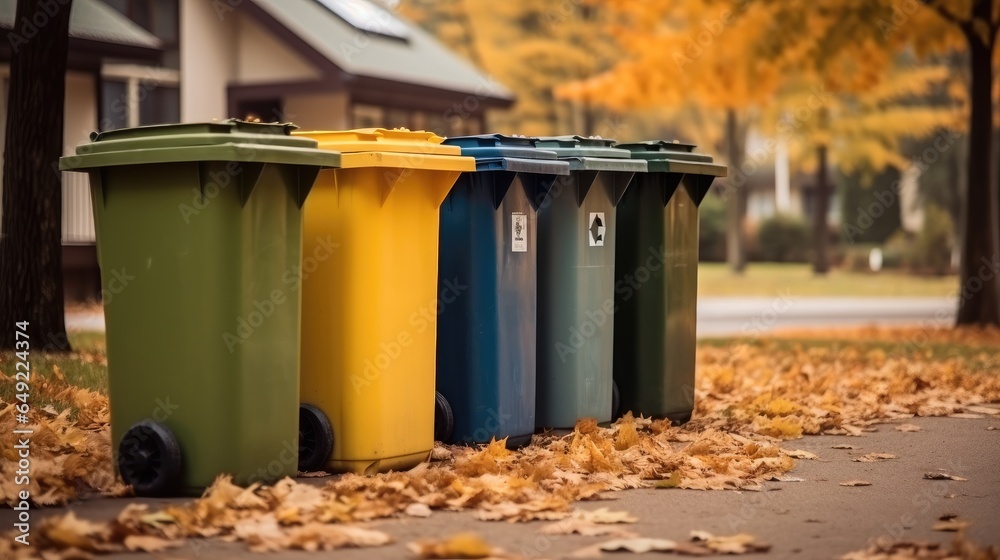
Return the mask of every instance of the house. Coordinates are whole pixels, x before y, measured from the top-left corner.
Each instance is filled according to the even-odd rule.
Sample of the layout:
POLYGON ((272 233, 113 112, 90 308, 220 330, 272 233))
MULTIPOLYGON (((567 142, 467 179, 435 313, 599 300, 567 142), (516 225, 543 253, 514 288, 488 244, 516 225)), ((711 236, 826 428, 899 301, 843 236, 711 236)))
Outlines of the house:
MULTIPOLYGON (((65 153, 69 154, 95 130, 174 122, 194 122, 230 117, 255 117, 265 121, 293 121, 304 129, 337 129, 379 126, 430 130, 446 135, 483 133, 486 110, 507 108, 514 102, 510 91, 453 53, 421 29, 371 0, 74 0, 71 25, 70 68, 67 75, 65 153)), ((64 174, 64 261, 67 300, 94 298, 100 289, 86 175, 64 174)), ((15 0, 0 0, 0 43, 5 47, 14 17, 15 0)), ((0 46, 0 78, 6 83, 10 51, 0 46)), ((6 114, 5 100, 0 113, 6 114)))

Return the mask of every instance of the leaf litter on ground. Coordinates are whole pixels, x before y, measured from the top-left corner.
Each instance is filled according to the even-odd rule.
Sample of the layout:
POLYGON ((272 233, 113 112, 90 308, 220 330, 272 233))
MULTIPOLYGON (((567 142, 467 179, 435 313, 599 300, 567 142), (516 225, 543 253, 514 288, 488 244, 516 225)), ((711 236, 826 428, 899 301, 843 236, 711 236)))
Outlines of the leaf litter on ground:
MULTIPOLYGON (((986 415, 983 404, 1000 402, 1000 378, 973 368, 963 359, 904 356, 849 346, 833 348, 766 338, 725 347, 699 346, 695 420, 683 426, 627 415, 608 428, 589 420, 581 421, 571 434, 536 436, 531 446, 509 452, 501 441, 477 448, 435 446, 431 461, 408 472, 371 476, 341 475, 319 487, 288 479, 266 486, 237 487, 223 476, 194 503, 139 515, 156 523, 133 519, 137 511, 128 508, 114 521, 93 526, 72 521, 71 514, 46 519, 37 529, 44 549, 67 552, 79 549, 98 554, 136 547, 166 547, 180 539, 216 537, 245 542, 250 549, 293 548, 323 550, 344 546, 376 546, 389 538, 367 528, 355 532, 343 524, 407 515, 421 518, 433 510, 472 510, 479 519, 500 521, 573 520, 571 503, 598 498, 605 492, 644 487, 710 490, 759 490, 765 480, 782 480, 795 463, 791 455, 814 459, 812 452, 780 449, 781 441, 816 434, 841 434, 861 437, 877 423, 916 416, 986 415)), ((65 410, 47 409, 34 416, 32 497, 37 505, 54 505, 95 494, 124 495, 129 491, 113 474, 107 396, 70 385, 57 373, 36 378, 33 394, 66 405, 65 410)), ((1000 345, 1000 329, 927 330, 861 329, 837 334, 842 338, 950 341, 993 347, 1000 345)), ((0 440, 6 460, 13 447, 14 403, 0 402, 0 440)), ((17 500, 9 459, 0 464, 0 498, 9 505, 17 500)), ((0 385, 14 383, 0 372, 0 385)), ((12 552, 0 544, 0 556, 12 552)))

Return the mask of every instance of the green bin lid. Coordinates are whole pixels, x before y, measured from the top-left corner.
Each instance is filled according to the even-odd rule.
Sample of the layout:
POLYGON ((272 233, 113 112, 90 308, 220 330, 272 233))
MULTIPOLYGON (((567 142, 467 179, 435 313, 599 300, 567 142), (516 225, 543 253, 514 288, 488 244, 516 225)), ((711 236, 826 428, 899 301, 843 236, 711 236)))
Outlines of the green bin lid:
POLYGON ((648 172, 654 173, 659 172, 707 175, 715 177, 722 177, 727 176, 727 166, 713 164, 713 159, 710 155, 692 153, 696 146, 677 142, 669 142, 662 140, 651 140, 647 141, 618 144, 615 147, 630 151, 631 158, 646 160, 648 165, 648 172))
POLYGON ((569 162, 571 171, 591 170, 600 171, 643 172, 647 170, 646 162, 631 158, 631 153, 627 150, 612 147, 615 143, 615 139, 607 139, 595 136, 587 137, 577 135, 563 136, 539 137, 536 142, 536 147, 542 149, 555 152, 559 158, 569 162))
POLYGON ((60 169, 80 171, 105 167, 173 162, 228 161, 290 164, 323 167, 340 167, 340 153, 317 149, 318 143, 313 139, 290 135, 298 127, 290 123, 253 123, 235 119, 221 121, 147 126, 91 133, 91 142, 77 147, 75 156, 66 156, 60 159, 60 169))

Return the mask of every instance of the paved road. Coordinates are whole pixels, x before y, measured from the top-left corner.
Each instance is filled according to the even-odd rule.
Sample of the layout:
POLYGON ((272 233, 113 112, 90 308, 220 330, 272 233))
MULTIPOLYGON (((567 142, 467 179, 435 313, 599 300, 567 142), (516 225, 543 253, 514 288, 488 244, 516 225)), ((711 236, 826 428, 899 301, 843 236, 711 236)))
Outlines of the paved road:
MULTIPOLYGON (((868 324, 890 325, 895 324, 916 324, 929 321, 948 326, 954 319, 956 306, 954 298, 838 298, 798 297, 788 294, 778 294, 772 298, 704 298, 698 302, 698 336, 756 335, 775 329, 835 326, 860 326, 868 324)), ((67 328, 75 330, 104 330, 104 316, 98 311, 67 313, 67 328)))
POLYGON ((704 337, 713 336, 754 335, 777 329, 837 326, 843 327, 873 324, 882 325, 921 324, 929 322, 943 326, 950 325, 954 320, 956 309, 955 298, 863 298, 799 297, 785 293, 769 298, 706 298, 699 301, 698 310, 698 335, 704 337))
MULTIPOLYGON (((801 460, 790 474, 804 481, 766 483, 764 492, 669 490, 636 490, 607 494, 608 500, 579 503, 578 507, 589 509, 603 507, 631 512, 640 521, 626 527, 641 536, 685 541, 691 530, 704 530, 720 536, 748 532, 773 545, 770 553, 754 556, 763 560, 836 558, 849 551, 865 548, 872 538, 887 535, 901 539, 927 539, 947 544, 954 535, 930 530, 940 516, 951 513, 972 522, 966 536, 979 544, 1000 544, 1000 430, 987 430, 1000 425, 1000 416, 982 419, 920 418, 907 421, 922 427, 923 431, 911 433, 895 432, 889 424, 861 437, 819 436, 784 443, 784 448, 811 450, 820 460, 801 460), (892 453, 899 458, 877 463, 852 462, 851 458, 871 452, 892 453), (923 474, 941 468, 968 481, 926 481, 923 474), (842 487, 838 483, 859 478, 872 483, 866 487, 842 487), (837 444, 852 444, 853 450, 831 449, 837 444)), ((254 560, 323 558, 393 560, 415 558, 403 547, 418 538, 441 537, 464 531, 477 531, 491 543, 534 560, 568 558, 574 551, 609 539, 605 537, 547 536, 537 533, 543 523, 518 524, 476 521, 470 513, 434 513, 430 518, 381 520, 371 525, 392 535, 394 543, 385 547, 323 553, 285 552, 263 555, 247 552, 243 544, 214 541, 190 541, 185 547, 157 555, 115 555, 114 560, 160 558, 183 559, 230 558, 254 560)), ((112 518, 130 501, 124 499, 94 499, 69 506, 79 516, 95 520, 112 518)), ((0 509, 0 526, 10 528, 14 511, 0 509)), ((605 554, 604 558, 665 558, 661 555, 605 554)), ((185 500, 148 500, 155 507, 185 500)), ((52 508, 32 517, 61 512, 63 508, 52 508)), ((321 485, 325 479, 307 479, 321 485)))

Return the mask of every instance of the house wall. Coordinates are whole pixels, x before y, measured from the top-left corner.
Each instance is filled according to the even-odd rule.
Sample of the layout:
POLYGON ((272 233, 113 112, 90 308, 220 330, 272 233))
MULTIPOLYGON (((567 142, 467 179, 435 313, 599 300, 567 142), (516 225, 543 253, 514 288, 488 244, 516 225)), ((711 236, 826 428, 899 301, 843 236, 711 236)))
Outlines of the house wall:
POLYGON ((228 118, 227 87, 236 75, 238 60, 237 54, 239 17, 237 11, 216 10, 215 5, 226 3, 201 0, 180 0, 180 24, 181 44, 180 48, 181 72, 180 112, 183 123, 228 118))
POLYGON ((321 78, 320 71, 307 62, 284 43, 248 16, 242 13, 238 16, 237 62, 235 79, 241 84, 307 81, 321 78))
POLYGON ((284 118, 300 126, 301 130, 341 130, 349 127, 348 110, 348 96, 346 92, 338 92, 329 94, 295 95, 286 96, 284 100, 284 118))
MULTIPOLYGON (((68 72, 66 82, 65 116, 64 127, 64 155, 73 155, 78 145, 88 142, 90 133, 98 128, 98 102, 94 75, 84 73, 68 72)), ((94 225, 88 178, 86 174, 63 172, 63 205, 62 234, 64 243, 91 243, 95 241, 94 225)))

